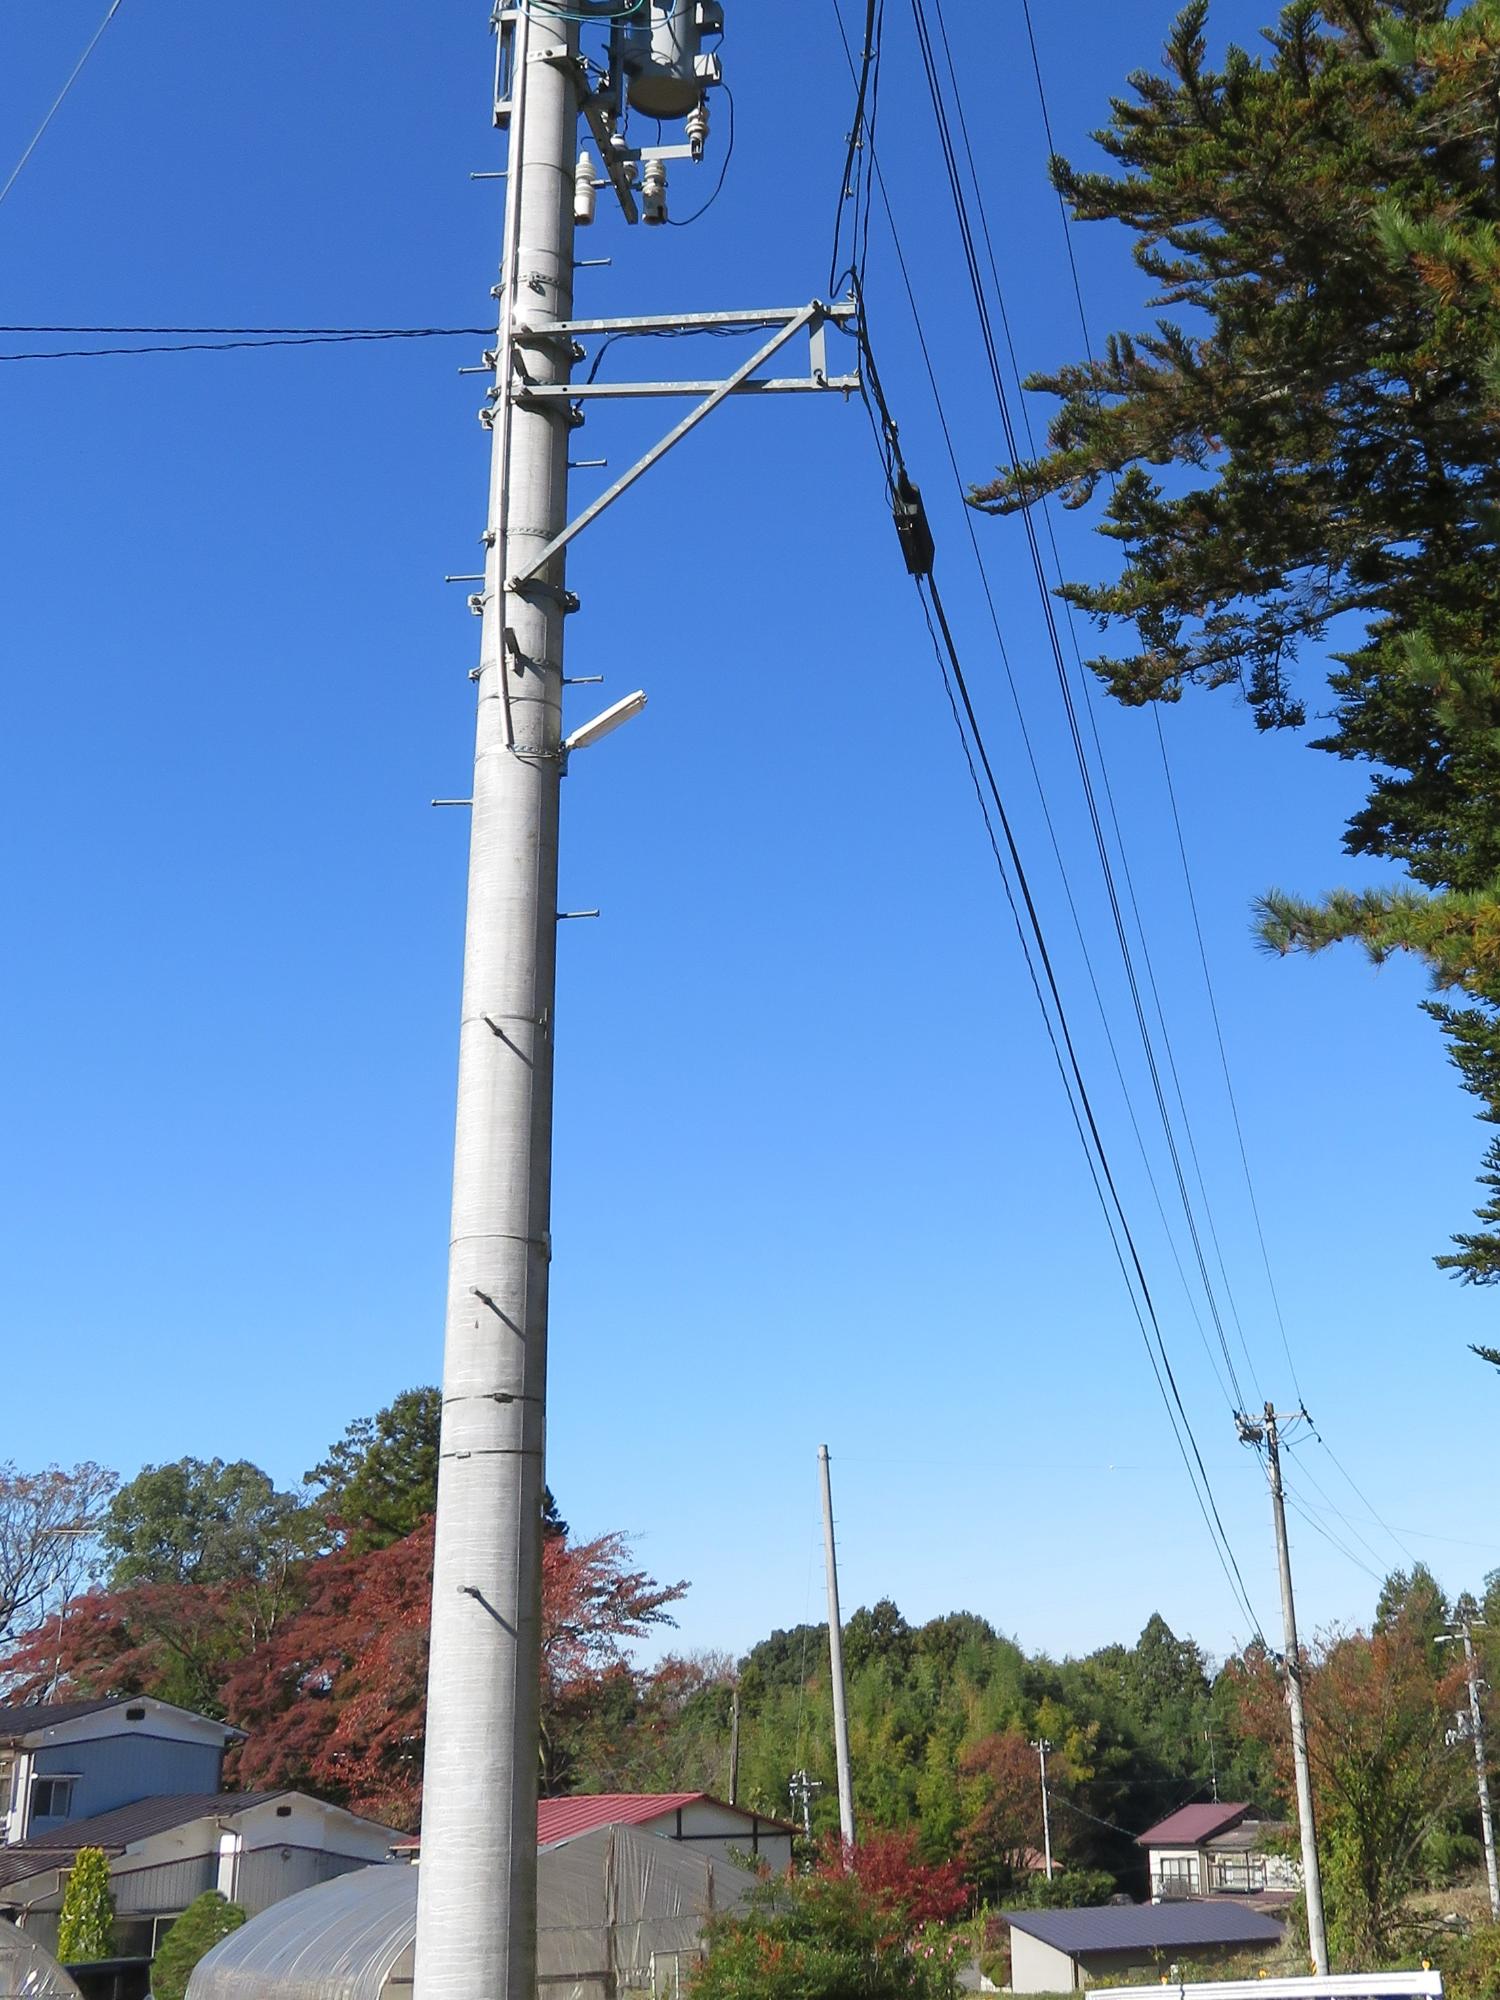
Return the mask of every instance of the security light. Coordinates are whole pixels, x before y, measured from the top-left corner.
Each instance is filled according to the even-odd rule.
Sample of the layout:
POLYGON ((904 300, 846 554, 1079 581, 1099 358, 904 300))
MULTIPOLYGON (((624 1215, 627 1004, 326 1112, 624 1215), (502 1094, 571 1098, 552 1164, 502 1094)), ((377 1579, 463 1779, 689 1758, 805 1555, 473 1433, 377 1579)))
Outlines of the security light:
POLYGON ((566 754, 590 746, 639 713, 647 704, 647 697, 644 691, 636 691, 606 709, 565 738, 562 747, 566 754))

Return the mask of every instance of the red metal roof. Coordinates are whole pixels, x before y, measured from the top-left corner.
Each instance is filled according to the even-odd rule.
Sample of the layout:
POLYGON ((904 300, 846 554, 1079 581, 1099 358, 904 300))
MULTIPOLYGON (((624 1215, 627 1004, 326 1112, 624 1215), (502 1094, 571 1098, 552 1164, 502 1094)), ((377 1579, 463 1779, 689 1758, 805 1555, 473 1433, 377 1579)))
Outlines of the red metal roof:
POLYGON ((608 1824, 642 1825, 704 1800, 709 1796, 701 1792, 651 1794, 606 1794, 545 1798, 538 1801, 538 1841, 543 1845, 578 1835, 608 1824))
POLYGON ((1230 1829, 1251 1811, 1249 1804, 1221 1802, 1212 1804, 1196 1804, 1185 1806, 1137 1836, 1137 1844, 1147 1847, 1194 1847, 1230 1829))
MULTIPOLYGON (((705 1803, 740 1815, 747 1821, 755 1820, 763 1830, 793 1834, 797 1830, 785 1821, 741 1807, 731 1806, 704 1791, 675 1793, 578 1795, 538 1800, 538 1845, 544 1846, 583 1834, 609 1824, 648 1825, 690 1805, 705 1803)), ((393 1843, 392 1852, 415 1853, 420 1849, 420 1835, 393 1843)))

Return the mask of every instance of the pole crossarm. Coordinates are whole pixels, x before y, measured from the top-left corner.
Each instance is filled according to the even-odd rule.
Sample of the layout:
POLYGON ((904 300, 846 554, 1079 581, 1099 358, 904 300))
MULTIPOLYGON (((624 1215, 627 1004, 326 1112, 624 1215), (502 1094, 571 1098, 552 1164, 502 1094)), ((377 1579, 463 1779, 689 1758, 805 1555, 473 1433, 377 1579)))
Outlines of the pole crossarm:
POLYGON ((694 331, 774 326, 773 335, 727 378, 711 383, 596 385, 522 385, 510 391, 512 401, 524 406, 541 401, 570 401, 582 394, 653 395, 708 392, 691 411, 507 581, 507 590, 520 591, 540 575, 549 562, 725 400, 737 393, 785 389, 850 391, 859 388, 858 374, 830 379, 822 365, 821 335, 828 320, 842 321, 854 311, 852 304, 831 307, 815 300, 802 307, 747 314, 711 314, 616 321, 575 321, 548 327, 547 335, 611 332, 694 331), (811 376, 787 381, 753 379, 757 371, 802 330, 809 330, 813 348, 811 376))

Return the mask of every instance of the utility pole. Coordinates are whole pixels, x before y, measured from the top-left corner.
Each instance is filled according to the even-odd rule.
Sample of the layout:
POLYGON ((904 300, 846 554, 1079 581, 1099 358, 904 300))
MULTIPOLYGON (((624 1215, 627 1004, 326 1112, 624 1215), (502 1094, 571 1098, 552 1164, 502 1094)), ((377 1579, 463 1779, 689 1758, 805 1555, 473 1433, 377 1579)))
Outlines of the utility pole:
POLYGON ((733 1806, 738 1804, 740 1746, 740 1693, 737 1685, 732 1693, 729 1763, 729 1779, 728 1802, 733 1806))
POLYGON ((789 1781, 789 1792, 794 1806, 800 1805, 805 1840, 811 1842, 812 1832, 810 1811, 812 1795, 823 1788, 822 1781, 812 1779, 805 1767, 793 1773, 789 1781))
POLYGON ((837 1780, 841 1840, 846 1851, 852 1849, 856 1842, 840 1611, 837 1578, 837 1564, 828 1449, 825 1444, 818 1447, 822 1503, 837 1780))
POLYGON ((560 781, 569 759, 644 707, 644 693, 629 695, 569 734, 562 723, 564 619, 580 606, 564 580, 567 547, 727 398, 740 393, 858 391, 859 375, 829 370, 825 327, 853 320, 854 303, 592 320, 573 318, 574 226, 594 221, 597 190, 611 188, 627 223, 668 221, 668 163, 703 160, 720 60, 701 41, 724 30, 721 0, 575 0, 567 7, 494 0, 494 123, 509 132, 497 337, 478 370, 491 378, 481 418, 492 440, 483 586, 468 602, 481 619, 473 790, 472 809, 434 1563, 415 2000, 535 2000, 541 1537, 544 1466, 557 922, 557 892, 560 781), (568 515, 569 440, 597 398, 687 397, 690 412, 575 516, 568 515), (759 331, 763 342, 722 381, 572 381, 586 338, 759 331), (809 339, 807 371, 775 380, 759 372, 800 333, 809 339), (682 142, 630 143, 626 108, 646 122, 681 123, 682 142), (581 116, 600 156, 577 150, 581 116), (585 35, 605 41, 585 60, 585 35))
POLYGON ((1045 1875, 1049 1882, 1053 1879, 1054 1873, 1050 1827, 1050 1805, 1047 1778, 1046 1757, 1054 1748, 1048 1739, 1033 1739, 1032 1745, 1038 1752, 1039 1758, 1044 1847, 1045 1875))
POLYGON ((1467 1732, 1472 1740, 1476 1766, 1478 1794, 1492 1919, 1500 1922, 1500 1873, 1497 1869, 1495 1839, 1480 1696, 1482 1686, 1472 1636, 1474 1629, 1485 1629, 1482 1622, 1462 1619, 1456 1631, 1440 1636, 1438 1643, 1443 1644, 1461 1640, 1464 1649, 1469 1706, 1469 1724, 1467 1732))
POLYGON ((1272 1403, 1266 1402, 1262 1423, 1238 1414, 1236 1421, 1241 1441, 1265 1447, 1277 1551, 1284 1634, 1284 1672, 1295 1773, 1310 1951, 1316 1974, 1324 1977, 1330 1971, 1303 1699, 1302 1672, 1287 1535, 1280 1457, 1280 1423, 1272 1403))

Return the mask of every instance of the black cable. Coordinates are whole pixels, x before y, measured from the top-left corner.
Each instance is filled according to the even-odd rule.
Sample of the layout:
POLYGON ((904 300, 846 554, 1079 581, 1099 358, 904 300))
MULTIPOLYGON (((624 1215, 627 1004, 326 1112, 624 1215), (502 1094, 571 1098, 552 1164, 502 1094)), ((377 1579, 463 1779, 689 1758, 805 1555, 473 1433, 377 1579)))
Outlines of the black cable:
MULTIPOLYGON (((956 491, 996 645, 1064 895, 1127 1116, 1151 1193, 1199 1340, 1227 1401, 1234 1401, 1209 1343, 1182 1261, 1140 1125, 1070 879, 1000 622, 985 555, 981 548, 924 324, 874 138, 872 112, 867 158, 888 227, 956 491)), ((837 1, 833 0, 834 14, 851 80, 856 69, 837 1)), ((852 281, 856 297, 863 297, 862 271, 852 281)), ((878 87, 878 68, 872 88, 878 87)))
MULTIPOLYGON (((1232 1386, 1231 1407, 1242 1410, 1245 1402, 1197 1224, 1146 1015, 1132 950, 1069 681, 1041 548, 1030 507, 1021 510, 1039 597, 1111 911, 1148 1070, 1205 1295, 1232 1386)), ((924 11, 924 0, 912 0, 917 37, 997 407, 1012 463, 1021 458, 1000 364, 954 141, 924 11)))
POLYGON ((683 228, 690 226, 702 218, 716 203, 724 188, 735 145, 735 105, 733 96, 727 85, 721 85, 722 92, 729 105, 729 126, 726 148, 718 179, 713 191, 699 208, 687 217, 681 219, 667 218, 669 226, 683 228))
POLYGON ((866 0, 864 32, 852 123, 847 138, 847 150, 841 178, 835 219, 828 285, 829 296, 833 296, 839 269, 845 205, 856 196, 858 177, 856 167, 863 141, 866 105, 872 68, 878 64, 880 31, 883 19, 883 0, 866 0))
MULTIPOLYGON (((270 338, 248 337, 139 345, 77 348, 0 353, 0 363, 54 359, 93 358, 197 352, 222 352, 269 348, 302 347, 325 344, 364 344, 403 340, 454 337, 490 337, 493 328, 410 328, 406 329, 334 330, 279 334, 270 338)), ((0 334, 25 330, 0 328, 0 334)))

